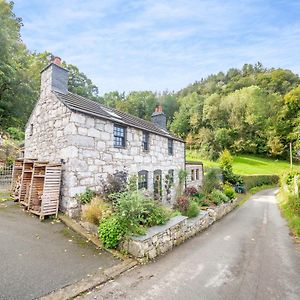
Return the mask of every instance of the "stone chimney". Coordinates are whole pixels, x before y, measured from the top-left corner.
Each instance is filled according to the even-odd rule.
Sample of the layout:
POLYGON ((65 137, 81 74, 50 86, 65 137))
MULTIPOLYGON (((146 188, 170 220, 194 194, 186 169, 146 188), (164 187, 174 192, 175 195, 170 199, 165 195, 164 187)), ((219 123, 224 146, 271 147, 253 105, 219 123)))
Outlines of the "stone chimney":
POLYGON ((155 112, 151 115, 151 119, 153 123, 154 123, 160 127, 165 130, 167 129, 166 126, 167 121, 166 116, 162 109, 162 107, 161 105, 157 105, 155 109, 155 112))
POLYGON ((48 93, 51 91, 56 91, 65 94, 67 94, 68 90, 68 70, 64 69, 61 65, 61 58, 59 57, 54 57, 49 65, 42 70, 41 73, 41 93, 48 93))

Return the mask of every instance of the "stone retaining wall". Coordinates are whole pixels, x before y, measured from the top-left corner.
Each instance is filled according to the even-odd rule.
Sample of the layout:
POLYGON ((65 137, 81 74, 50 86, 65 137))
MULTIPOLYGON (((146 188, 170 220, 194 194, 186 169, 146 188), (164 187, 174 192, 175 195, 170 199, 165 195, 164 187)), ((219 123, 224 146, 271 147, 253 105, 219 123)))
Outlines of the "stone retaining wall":
POLYGON ((216 221, 220 219, 236 207, 237 203, 237 199, 232 202, 223 204, 214 208, 210 208, 205 211, 202 211, 197 217, 189 219, 183 216, 177 216, 168 221, 165 225, 157 226, 149 228, 146 234, 142 236, 137 236, 127 239, 121 243, 120 250, 125 251, 140 260, 150 260, 160 255, 165 253, 194 235, 208 227, 216 221))

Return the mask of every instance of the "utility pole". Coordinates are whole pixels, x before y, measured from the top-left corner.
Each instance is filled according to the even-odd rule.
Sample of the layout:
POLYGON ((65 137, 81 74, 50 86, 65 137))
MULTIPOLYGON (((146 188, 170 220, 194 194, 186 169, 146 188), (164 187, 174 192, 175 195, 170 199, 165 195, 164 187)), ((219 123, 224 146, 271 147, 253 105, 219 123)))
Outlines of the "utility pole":
POLYGON ((290 150, 290 164, 291 170, 293 168, 293 164, 292 153, 292 143, 289 143, 290 148, 289 146, 290 150))

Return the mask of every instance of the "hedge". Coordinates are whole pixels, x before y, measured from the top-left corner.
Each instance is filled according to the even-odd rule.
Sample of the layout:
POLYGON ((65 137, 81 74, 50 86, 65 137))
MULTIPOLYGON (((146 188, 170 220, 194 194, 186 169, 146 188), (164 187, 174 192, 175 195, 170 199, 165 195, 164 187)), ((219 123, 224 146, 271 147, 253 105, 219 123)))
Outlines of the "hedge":
POLYGON ((275 175, 249 175, 247 176, 242 176, 246 190, 248 190, 254 187, 256 187, 264 185, 277 185, 279 182, 279 176, 275 175))

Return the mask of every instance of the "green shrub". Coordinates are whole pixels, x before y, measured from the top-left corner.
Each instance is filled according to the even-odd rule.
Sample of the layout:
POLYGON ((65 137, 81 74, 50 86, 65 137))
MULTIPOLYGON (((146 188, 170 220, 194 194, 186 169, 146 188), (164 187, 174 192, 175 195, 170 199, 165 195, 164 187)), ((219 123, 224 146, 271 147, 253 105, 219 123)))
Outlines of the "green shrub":
POLYGON ((198 203, 194 201, 190 201, 186 214, 187 217, 191 218, 196 217, 199 213, 200 210, 199 207, 198 203))
POLYGON ((95 195, 95 192, 88 188, 87 188, 85 192, 76 194, 75 197, 76 199, 80 201, 81 204, 86 204, 90 203, 92 199, 95 195))
POLYGON ((248 176, 242 176, 244 183, 245 188, 248 190, 254 187, 266 185, 277 185, 279 181, 279 177, 276 175, 250 175, 248 176))
POLYGON ((153 200, 146 197, 138 190, 136 191, 130 191, 124 192, 118 195, 116 199, 115 210, 118 215, 122 218, 127 225, 131 233, 138 234, 141 226, 150 226, 162 224, 169 220, 171 215, 167 208, 153 200))
POLYGON ((211 192, 210 197, 211 201, 215 204, 218 205, 222 204, 222 203, 230 201, 229 200, 229 198, 221 191, 217 189, 215 189, 211 192))
POLYGON ((10 128, 6 128, 8 129, 6 130, 8 134, 9 134, 11 138, 15 140, 20 141, 24 140, 25 136, 25 135, 24 131, 19 128, 13 127, 8 127, 10 128))
POLYGON ((100 224, 98 232, 99 233, 99 237, 105 247, 110 248, 116 248, 121 240, 126 234, 127 232, 127 228, 122 219, 115 215, 112 216, 107 218, 103 220, 100 224))
POLYGON ((207 195, 212 192, 215 188, 219 188, 221 185, 221 174, 220 169, 214 168, 210 169, 209 169, 205 175, 204 179, 204 183, 202 188, 202 192, 206 195, 207 195))
POLYGON ((164 206, 160 205, 155 205, 149 215, 146 218, 146 225, 151 227, 152 226, 164 224, 169 220, 172 214, 172 210, 171 210, 164 206))
POLYGON ((226 195, 229 199, 233 199, 237 196, 236 195, 234 188, 231 185, 227 184, 225 184, 223 188, 225 196, 226 195))
POLYGON ((228 173, 232 173, 232 170, 233 158, 230 153, 230 152, 226 149, 221 152, 219 159, 220 166, 222 170, 228 172, 228 173))

